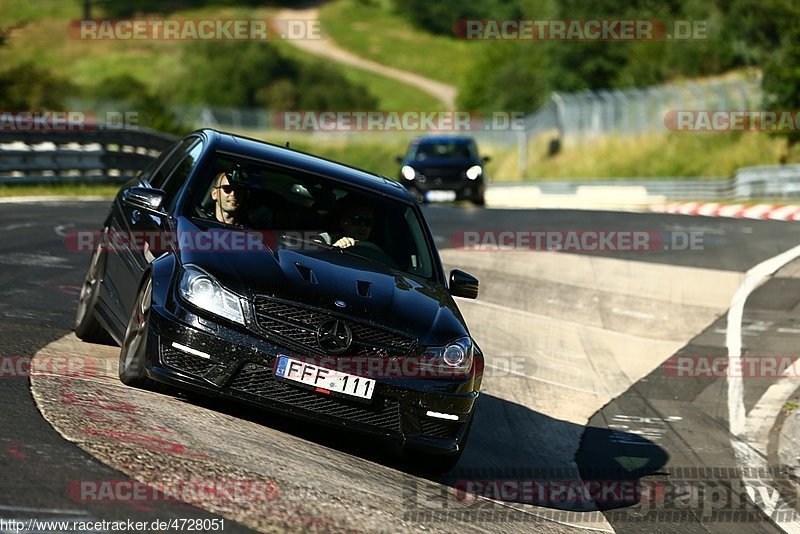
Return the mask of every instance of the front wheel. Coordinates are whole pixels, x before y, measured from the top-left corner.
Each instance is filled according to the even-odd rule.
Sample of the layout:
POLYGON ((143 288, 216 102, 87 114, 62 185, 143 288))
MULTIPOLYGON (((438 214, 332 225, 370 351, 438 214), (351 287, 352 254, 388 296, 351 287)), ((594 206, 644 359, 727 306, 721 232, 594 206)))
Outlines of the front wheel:
POLYGON ((97 301, 104 268, 104 262, 105 256, 103 252, 102 245, 98 245, 93 255, 81 288, 74 326, 74 331, 79 339, 89 342, 105 342, 109 340, 109 336, 97 319, 94 312, 97 301))
POLYGON ((149 327, 149 319, 152 296, 152 278, 148 275, 135 301, 122 344, 119 359, 119 376, 121 381, 128 386, 150 389, 155 385, 147 376, 145 371, 147 342, 149 327))

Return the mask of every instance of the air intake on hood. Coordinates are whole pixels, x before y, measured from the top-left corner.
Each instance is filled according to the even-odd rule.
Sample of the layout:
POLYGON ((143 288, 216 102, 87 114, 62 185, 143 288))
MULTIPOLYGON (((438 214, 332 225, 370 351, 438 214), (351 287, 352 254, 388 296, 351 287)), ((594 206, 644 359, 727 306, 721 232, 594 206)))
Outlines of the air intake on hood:
POLYGON ((314 273, 312 269, 299 263, 295 263, 296 268, 301 276, 305 281, 310 283, 317 284, 318 282, 314 273))
POLYGON ((368 281, 356 280, 357 288, 357 294, 362 297, 371 297, 371 291, 372 283, 368 281))

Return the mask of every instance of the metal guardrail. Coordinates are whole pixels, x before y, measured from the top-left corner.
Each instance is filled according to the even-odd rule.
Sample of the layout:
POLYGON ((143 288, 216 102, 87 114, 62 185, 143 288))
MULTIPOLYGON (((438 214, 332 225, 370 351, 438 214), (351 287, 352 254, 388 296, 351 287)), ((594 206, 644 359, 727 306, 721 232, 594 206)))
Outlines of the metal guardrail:
POLYGON ((800 198, 800 164, 791 165, 746 167, 738 169, 733 179, 733 196, 738 199, 757 198, 800 198))
MULTIPOLYGON (((163 150, 176 141, 175 137, 147 129, 99 129, 88 131, 0 131, 0 184, 95 183, 124 183, 132 178, 163 150)), ((545 195, 575 195, 580 187, 617 186, 643 187, 650 196, 661 196, 667 199, 703 199, 800 198, 800 164, 790 165, 747 167, 739 169, 732 178, 645 179, 641 178, 622 178, 611 180, 562 180, 552 179, 507 183, 493 183, 492 188, 535 186, 545 195)))
POLYGON ((164 149, 177 139, 162 133, 144 129, 97 129, 89 131, 0 131, 0 184, 8 185, 23 184, 76 183, 123 183, 131 179, 164 149))
POLYGON ((574 195, 581 187, 643 187, 650 196, 662 196, 668 199, 719 199, 730 198, 733 192, 733 184, 731 179, 710 177, 702 179, 697 178, 679 179, 666 178, 662 179, 622 178, 611 180, 564 180, 550 179, 520 182, 504 183, 494 183, 491 187, 510 187, 522 185, 532 185, 538 187, 542 194, 553 195, 574 195))
POLYGON ((582 187, 643 187, 649 196, 660 196, 670 200, 709 200, 736 199, 740 200, 764 198, 800 198, 800 164, 786 165, 747 167, 738 169, 734 176, 729 178, 716 177, 677 179, 669 178, 657 179, 631 178, 620 178, 612 180, 563 180, 555 179, 529 180, 521 182, 497 183, 491 185, 496 188, 527 186, 536 186, 542 194, 557 195, 574 195, 582 187))

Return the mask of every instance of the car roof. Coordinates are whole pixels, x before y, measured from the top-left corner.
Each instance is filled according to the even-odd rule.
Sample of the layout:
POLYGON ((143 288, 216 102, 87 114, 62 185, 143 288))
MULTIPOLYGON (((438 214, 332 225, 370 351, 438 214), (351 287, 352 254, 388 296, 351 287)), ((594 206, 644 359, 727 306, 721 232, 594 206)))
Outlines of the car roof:
POLYGON ((273 163, 278 165, 302 170, 315 174, 326 176, 408 202, 414 201, 407 189, 396 181, 374 173, 290 148, 230 133, 209 129, 204 129, 193 133, 207 137, 213 144, 213 149, 273 163))

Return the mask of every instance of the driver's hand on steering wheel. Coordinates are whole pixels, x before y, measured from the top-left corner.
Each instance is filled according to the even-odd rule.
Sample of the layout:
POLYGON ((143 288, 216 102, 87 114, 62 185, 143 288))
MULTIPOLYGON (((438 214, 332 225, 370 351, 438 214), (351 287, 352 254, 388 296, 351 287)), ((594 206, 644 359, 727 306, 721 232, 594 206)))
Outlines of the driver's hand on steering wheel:
POLYGON ((348 237, 342 237, 333 244, 334 247, 343 248, 347 248, 353 246, 358 242, 354 238, 348 237))

